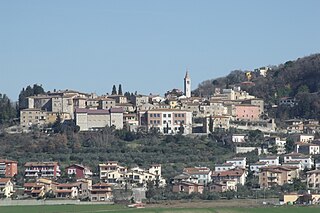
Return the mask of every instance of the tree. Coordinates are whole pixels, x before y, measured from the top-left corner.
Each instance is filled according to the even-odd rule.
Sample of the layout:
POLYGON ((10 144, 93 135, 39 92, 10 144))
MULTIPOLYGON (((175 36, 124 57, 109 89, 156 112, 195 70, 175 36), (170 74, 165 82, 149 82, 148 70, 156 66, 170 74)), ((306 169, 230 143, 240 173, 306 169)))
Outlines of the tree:
POLYGON ((117 92, 116 87, 117 86, 113 85, 112 92, 111 94, 113 95, 117 95, 117 92))
POLYGON ((285 147, 287 153, 293 152, 294 148, 294 140, 291 138, 287 138, 286 142, 285 147))
POLYGON ((118 95, 123 95, 122 90, 122 86, 123 85, 119 84, 118 91, 118 95))
POLYGON ((147 185, 146 197, 149 201, 150 202, 152 198, 156 195, 156 189, 154 185, 154 182, 153 181, 149 181, 148 180, 147 185))
POLYGON ((180 123, 179 131, 179 135, 180 133, 181 135, 184 134, 185 129, 182 123, 180 123))
POLYGON ((210 115, 209 122, 209 132, 212 133, 213 133, 213 120, 212 115, 210 115))

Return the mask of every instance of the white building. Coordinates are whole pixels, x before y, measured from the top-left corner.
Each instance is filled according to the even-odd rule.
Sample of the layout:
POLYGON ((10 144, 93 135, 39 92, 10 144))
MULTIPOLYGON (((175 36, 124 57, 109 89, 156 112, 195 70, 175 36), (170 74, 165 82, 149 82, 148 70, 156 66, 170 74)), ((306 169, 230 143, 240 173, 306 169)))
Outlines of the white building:
POLYGON ((250 171, 251 171, 256 175, 259 173, 260 169, 260 168, 268 166, 268 162, 266 161, 264 162, 258 162, 250 164, 250 171))
POLYGON ((308 154, 315 155, 320 153, 320 149, 319 145, 310 143, 299 142, 295 144, 295 152, 304 154, 308 154))
POLYGON ((235 167, 234 163, 224 163, 222 164, 216 164, 215 167, 215 172, 224 171, 230 170, 235 168, 235 167))
POLYGON ((84 131, 91 130, 99 128, 103 128, 107 126, 111 127, 112 126, 113 126, 117 129, 122 129, 123 127, 123 112, 122 108, 112 108, 107 110, 105 109, 92 110, 86 109, 76 109, 75 112, 75 117, 76 125, 80 126, 80 131, 84 131))
POLYGON ((234 164, 235 167, 244 168, 246 168, 246 157, 236 157, 232 159, 226 161, 226 163, 230 163, 234 164))
POLYGON ((167 134, 174 134, 178 133, 187 134, 191 134, 192 132, 192 114, 190 111, 175 109, 156 109, 152 110, 149 110, 145 112, 140 112, 140 119, 139 123, 143 126, 147 126, 148 131, 149 130, 153 128, 157 129, 160 133, 167 134))
POLYGON ((313 167, 314 163, 313 158, 309 155, 304 155, 300 153, 289 153, 291 154, 286 154, 284 157, 284 163, 287 163, 291 161, 300 161, 303 165, 304 169, 305 168, 311 169, 313 167))
POLYGON ((266 157, 261 157, 259 158, 259 162, 267 162, 268 164, 268 165, 272 166, 276 166, 280 165, 279 160, 279 156, 264 156, 266 157))
POLYGON ((184 168, 183 172, 189 174, 195 178, 197 178, 199 184, 203 184, 205 185, 211 182, 211 175, 212 173, 210 169, 206 167, 193 167, 189 168, 184 168))
POLYGON ((270 139, 270 141, 269 145, 274 146, 278 147, 277 148, 277 154, 284 154, 286 152, 285 147, 286 143, 286 139, 282 139, 279 137, 274 137, 270 139))
POLYGON ((232 142, 237 143, 244 143, 245 141, 246 135, 244 134, 233 134, 232 137, 232 142))

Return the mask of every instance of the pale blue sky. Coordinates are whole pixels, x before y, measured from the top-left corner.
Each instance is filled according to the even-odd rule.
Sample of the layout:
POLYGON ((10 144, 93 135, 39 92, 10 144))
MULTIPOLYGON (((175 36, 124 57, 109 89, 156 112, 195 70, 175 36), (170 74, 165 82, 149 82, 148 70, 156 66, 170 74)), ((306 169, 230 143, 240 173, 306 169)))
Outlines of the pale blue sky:
POLYGON ((20 0, 0 0, 0 93, 5 93, 15 101, 22 87, 36 83, 42 84, 46 90, 61 89, 73 89, 101 94, 111 91, 112 85, 121 83, 124 91, 137 91, 144 94, 153 93, 162 94, 172 88, 183 88, 183 78, 187 67, 189 66, 193 90, 201 81, 227 75, 231 70, 238 69, 246 70, 268 65, 276 65, 283 62, 319 52, 320 46, 319 10, 320 1, 276 0, 261 1, 257 0, 226 0, 222 1, 208 0, 102 0, 82 1, 78 0, 44 1, 20 0))

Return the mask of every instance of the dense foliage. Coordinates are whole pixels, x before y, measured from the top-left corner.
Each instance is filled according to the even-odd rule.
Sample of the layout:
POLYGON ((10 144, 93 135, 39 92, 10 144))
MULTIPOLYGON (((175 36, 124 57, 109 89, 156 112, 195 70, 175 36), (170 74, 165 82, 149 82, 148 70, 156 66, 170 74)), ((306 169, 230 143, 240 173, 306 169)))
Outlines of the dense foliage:
MULTIPOLYGON (((282 119, 282 120, 290 118, 315 118, 320 119, 320 54, 317 54, 298 59, 294 61, 288 61, 281 65, 272 67, 268 72, 266 77, 261 76, 257 73, 253 73, 251 81, 255 84, 254 85, 244 86, 241 88, 258 97, 264 99, 269 106, 279 104, 279 99, 286 97, 290 97, 295 99, 297 103, 294 107, 280 106, 275 109, 269 108, 269 115, 282 119)), ((231 85, 238 84, 247 80, 245 73, 246 72, 237 70, 232 72, 225 77, 209 80, 202 82, 194 92, 195 95, 199 95, 208 96, 213 94, 216 88, 227 88, 231 85)))
POLYGON ((45 92, 42 86, 43 85, 39 85, 35 84, 31 87, 30 85, 25 88, 23 88, 19 95, 19 109, 23 109, 27 108, 28 104, 27 99, 27 97, 41 94, 45 94, 45 92))
POLYGON ((2 125, 9 122, 14 118, 16 118, 17 112, 15 107, 9 98, 4 94, 1 94, 0 92, 0 125, 2 125))
POLYGON ((211 166, 215 163, 222 163, 231 154, 228 149, 213 140, 206 137, 199 137, 191 138, 180 135, 172 136, 162 136, 151 134, 145 135, 141 135, 120 130, 115 130, 111 128, 106 128, 100 132, 84 132, 76 133, 73 131, 66 131, 62 134, 54 134, 48 135, 38 131, 28 134, 16 134, 12 135, 2 134, 0 137, 0 157, 18 160, 20 166, 29 161, 47 161, 51 160, 58 161, 64 166, 73 163, 82 163, 89 166, 96 172, 98 171, 98 163, 104 162, 108 160, 114 160, 128 166, 138 165, 143 167, 147 167, 153 163, 159 163, 163 164, 164 172, 165 177, 171 177, 181 171, 184 166, 211 166))

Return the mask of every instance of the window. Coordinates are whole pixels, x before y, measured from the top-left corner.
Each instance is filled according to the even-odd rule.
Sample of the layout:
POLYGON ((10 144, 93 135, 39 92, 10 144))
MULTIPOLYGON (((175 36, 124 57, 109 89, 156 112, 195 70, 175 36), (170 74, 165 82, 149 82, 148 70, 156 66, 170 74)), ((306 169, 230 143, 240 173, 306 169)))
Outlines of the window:
POLYGON ((171 118, 171 114, 168 114, 168 117, 171 118))
POLYGON ((163 117, 166 118, 166 114, 163 114, 163 117))
POLYGON ((153 117, 153 114, 150 114, 150 117, 153 117))
POLYGON ((184 117, 184 114, 181 114, 182 117, 184 117))
POLYGON ((160 114, 157 114, 157 117, 160 117, 160 114))

